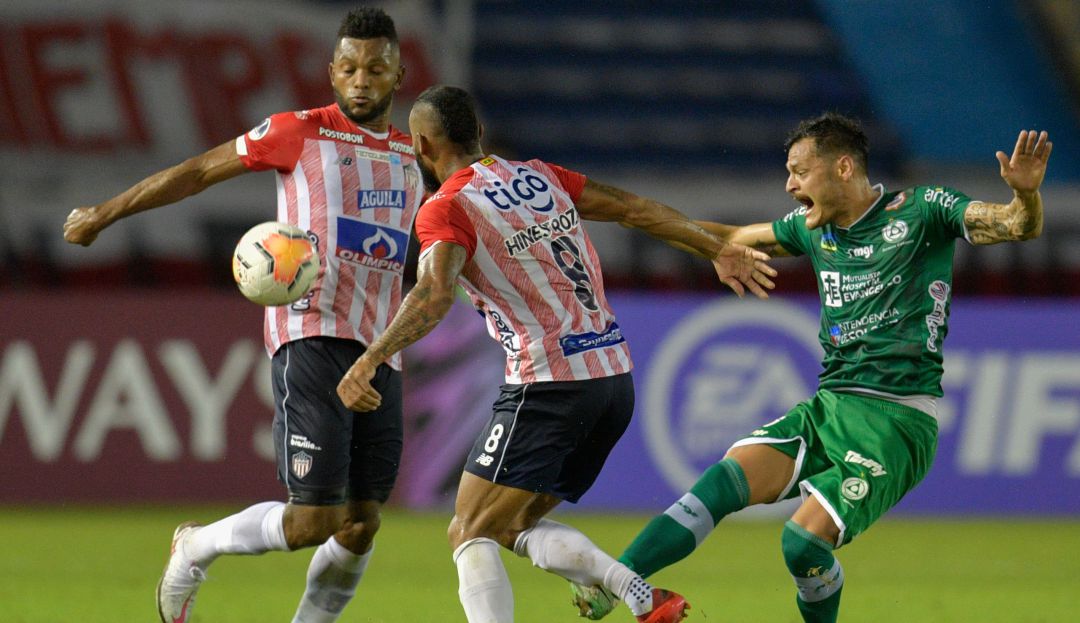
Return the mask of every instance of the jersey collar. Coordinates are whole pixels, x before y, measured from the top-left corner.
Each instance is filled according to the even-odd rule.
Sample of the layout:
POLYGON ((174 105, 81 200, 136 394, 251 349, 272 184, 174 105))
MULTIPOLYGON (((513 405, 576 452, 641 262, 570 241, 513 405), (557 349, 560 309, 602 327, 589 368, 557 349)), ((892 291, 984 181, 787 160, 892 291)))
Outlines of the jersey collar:
POLYGON ((882 183, 878 183, 871 188, 879 193, 878 199, 858 218, 847 227, 838 227, 836 228, 842 231, 848 231, 864 220, 882 204, 885 198, 885 188, 882 183))

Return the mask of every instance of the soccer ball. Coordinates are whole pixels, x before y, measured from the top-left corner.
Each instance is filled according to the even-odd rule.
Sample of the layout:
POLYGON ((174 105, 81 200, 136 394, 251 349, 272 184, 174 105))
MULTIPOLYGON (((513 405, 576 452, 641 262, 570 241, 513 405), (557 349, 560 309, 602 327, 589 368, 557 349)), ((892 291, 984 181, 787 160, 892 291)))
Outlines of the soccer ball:
POLYGON ((307 294, 319 272, 319 257, 307 234, 299 228, 280 222, 266 222, 255 226, 245 233, 235 248, 232 263, 233 275, 241 293, 251 301, 266 306, 275 306, 293 303, 307 294))

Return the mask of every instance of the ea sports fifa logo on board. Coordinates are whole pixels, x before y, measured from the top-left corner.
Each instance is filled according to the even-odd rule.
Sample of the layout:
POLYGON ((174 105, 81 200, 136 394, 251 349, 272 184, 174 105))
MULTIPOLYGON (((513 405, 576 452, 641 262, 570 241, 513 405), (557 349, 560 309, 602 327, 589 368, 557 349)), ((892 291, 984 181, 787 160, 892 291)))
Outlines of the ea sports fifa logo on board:
POLYGON ((716 302, 702 306, 669 329, 649 361, 644 384, 644 439, 653 461, 673 491, 687 491, 704 469, 721 458, 732 444, 779 417, 813 394, 823 352, 818 339, 819 318, 791 304, 774 300, 766 303, 754 301, 716 302))

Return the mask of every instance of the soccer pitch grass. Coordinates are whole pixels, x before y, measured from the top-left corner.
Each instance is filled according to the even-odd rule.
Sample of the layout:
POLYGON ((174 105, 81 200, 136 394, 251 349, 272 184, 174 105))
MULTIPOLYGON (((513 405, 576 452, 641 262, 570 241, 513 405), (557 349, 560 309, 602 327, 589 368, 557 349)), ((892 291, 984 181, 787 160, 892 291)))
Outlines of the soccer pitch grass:
MULTIPOLYGON (((1045 622, 1076 621, 1080 592, 1080 521, 885 519, 839 553, 847 575, 840 620, 863 622, 1045 622)), ((157 621, 153 592, 165 560, 173 527, 184 519, 211 521, 237 508, 0 508, 0 623, 104 623, 157 621)), ((797 623, 793 585, 780 556, 781 521, 725 521, 692 557, 652 578, 656 584, 683 592, 693 606, 688 621, 797 623)), ((363 623, 433 623, 465 621, 456 595, 457 579, 444 534, 449 513, 416 513, 394 510, 386 512, 373 561, 354 601, 348 607, 340 621, 363 623)), ((215 562, 199 595, 193 623, 260 623, 289 621, 303 588, 310 551, 291 554, 273 553, 258 557, 224 557, 215 562)), ((517 623, 578 622, 565 582, 504 551, 514 591, 517 623)), ((618 552, 644 524, 647 517, 564 513, 557 517, 581 529, 608 552, 618 552)), ((606 621, 633 621, 622 605, 606 621)))

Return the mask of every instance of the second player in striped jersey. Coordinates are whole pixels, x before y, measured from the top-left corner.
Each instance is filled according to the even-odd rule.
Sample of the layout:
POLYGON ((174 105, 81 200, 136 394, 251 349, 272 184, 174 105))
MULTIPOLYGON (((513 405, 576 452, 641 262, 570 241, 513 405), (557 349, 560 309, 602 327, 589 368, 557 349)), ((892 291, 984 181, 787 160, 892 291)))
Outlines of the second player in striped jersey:
POLYGON ((775 272, 763 262, 769 256, 740 245, 727 245, 668 206, 587 179, 582 175, 539 160, 511 161, 482 153, 474 101, 465 91, 452 87, 432 87, 420 95, 409 117, 419 166, 429 190, 439 190, 421 207, 415 227, 422 247, 417 283, 384 334, 376 340, 342 380, 337 391, 346 405, 364 411, 379 408, 383 399, 369 381, 381 363, 428 333, 449 311, 456 282, 462 285, 486 320, 489 333, 503 345, 507 357, 506 378, 492 416, 472 447, 461 479, 449 532, 459 576, 461 601, 469 623, 512 622, 514 598, 499 556, 499 544, 531 559, 535 565, 577 582, 586 577, 618 594, 643 623, 675 623, 685 617, 686 602, 680 595, 651 586, 572 527, 543 518, 563 500, 575 502, 589 489, 630 420, 635 402, 629 349, 605 297, 600 262, 580 219, 616 221, 714 261, 720 279, 741 295, 746 287, 763 298, 775 272))

